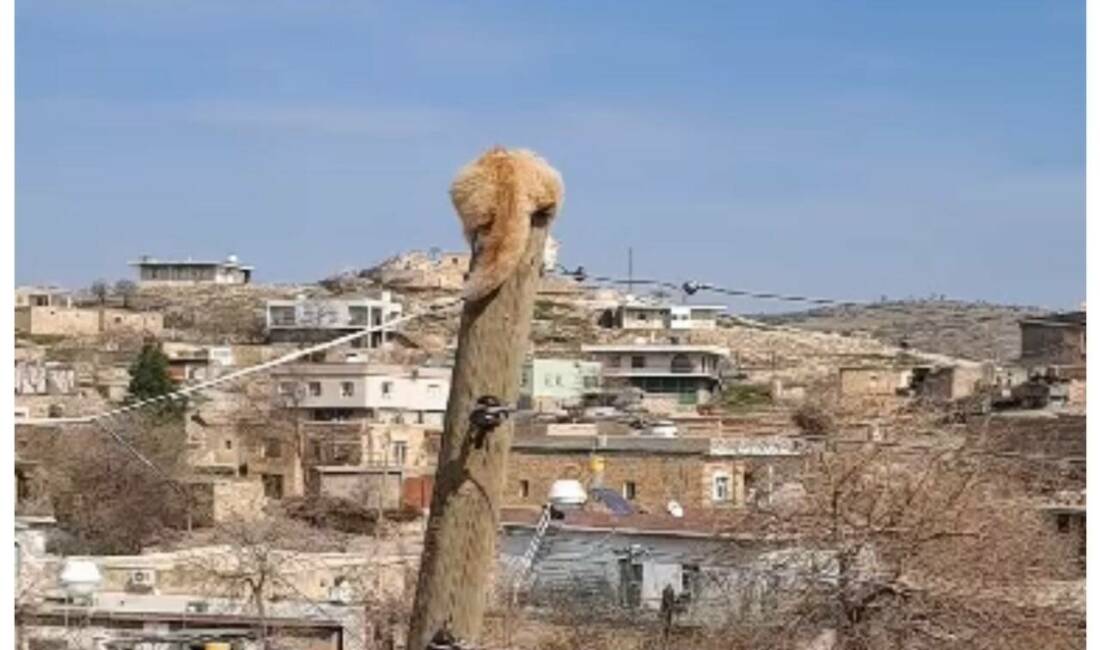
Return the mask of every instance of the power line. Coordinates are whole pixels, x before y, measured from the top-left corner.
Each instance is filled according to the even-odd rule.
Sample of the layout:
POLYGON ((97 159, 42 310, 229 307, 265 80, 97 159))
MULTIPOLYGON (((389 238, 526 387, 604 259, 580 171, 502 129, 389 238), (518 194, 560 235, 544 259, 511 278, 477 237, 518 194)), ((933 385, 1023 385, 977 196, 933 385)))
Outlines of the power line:
POLYGON ((289 353, 272 360, 254 365, 153 397, 137 401, 121 407, 89 416, 62 418, 30 418, 18 420, 20 424, 40 425, 59 424, 90 424, 102 419, 123 415, 160 402, 177 399, 212 388, 216 386, 259 373, 323 351, 349 343, 375 332, 390 329, 397 325, 430 315, 440 314, 462 303, 462 299, 458 298, 442 305, 436 305, 426 310, 391 320, 381 324, 367 327, 331 340, 289 353))
POLYGON ((351 342, 375 332, 392 328, 397 325, 429 315, 444 313, 462 303, 460 298, 441 305, 435 305, 425 310, 362 329, 319 344, 284 355, 273 360, 244 368, 224 375, 173 391, 91 416, 70 418, 45 418, 21 420, 20 423, 33 425, 70 424, 95 424, 130 455, 138 461, 151 469, 181 493, 189 501, 190 496, 170 473, 145 455, 124 437, 107 424, 107 420, 131 413, 147 406, 176 399, 273 368, 316 353, 351 342))

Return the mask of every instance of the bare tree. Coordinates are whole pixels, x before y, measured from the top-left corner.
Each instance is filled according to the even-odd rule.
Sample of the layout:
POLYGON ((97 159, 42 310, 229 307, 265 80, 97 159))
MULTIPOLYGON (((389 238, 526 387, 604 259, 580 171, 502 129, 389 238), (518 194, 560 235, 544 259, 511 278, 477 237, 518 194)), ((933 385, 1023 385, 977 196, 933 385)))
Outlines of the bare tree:
POLYGON ((90 292, 96 299, 100 305, 105 305, 109 294, 109 288, 107 282, 103 280, 95 280, 90 287, 90 292))
POLYGON ((114 286, 114 294, 120 297, 124 308, 130 308, 132 305, 132 300, 137 292, 137 285, 133 281, 126 279, 119 279, 114 286))
POLYGON ((151 467, 128 452, 115 440, 96 427, 80 425, 42 436, 37 442, 35 454, 42 462, 44 483, 61 527, 72 535, 69 552, 92 553, 133 553, 170 535, 186 521, 189 503, 184 488, 177 481, 186 475, 182 424, 161 418, 134 416, 126 422, 113 421, 108 425, 156 467, 151 467))

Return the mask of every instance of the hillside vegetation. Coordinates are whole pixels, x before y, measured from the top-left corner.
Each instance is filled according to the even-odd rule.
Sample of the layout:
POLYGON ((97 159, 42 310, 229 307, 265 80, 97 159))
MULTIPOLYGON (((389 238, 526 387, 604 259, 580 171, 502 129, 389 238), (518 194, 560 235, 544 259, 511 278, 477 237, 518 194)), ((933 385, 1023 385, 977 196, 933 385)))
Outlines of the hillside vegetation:
POLYGON ((1022 318, 1047 313, 1043 308, 954 301, 922 300, 876 303, 856 306, 828 307, 796 312, 758 315, 752 318, 769 324, 795 326, 802 329, 833 332, 848 335, 863 335, 894 345, 906 344, 915 349, 974 360, 991 360, 1006 361, 1019 357, 1020 335, 1018 321, 1022 318))

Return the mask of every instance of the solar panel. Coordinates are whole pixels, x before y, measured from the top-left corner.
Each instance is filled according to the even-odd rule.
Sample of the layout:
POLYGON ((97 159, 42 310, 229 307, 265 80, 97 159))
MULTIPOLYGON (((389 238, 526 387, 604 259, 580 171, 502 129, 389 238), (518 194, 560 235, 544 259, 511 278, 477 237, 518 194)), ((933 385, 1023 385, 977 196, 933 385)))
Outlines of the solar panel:
POLYGON ((617 492, 611 489, 605 488, 591 488, 588 493, 596 500, 604 504, 614 515, 623 516, 633 514, 633 509, 629 502, 617 492))

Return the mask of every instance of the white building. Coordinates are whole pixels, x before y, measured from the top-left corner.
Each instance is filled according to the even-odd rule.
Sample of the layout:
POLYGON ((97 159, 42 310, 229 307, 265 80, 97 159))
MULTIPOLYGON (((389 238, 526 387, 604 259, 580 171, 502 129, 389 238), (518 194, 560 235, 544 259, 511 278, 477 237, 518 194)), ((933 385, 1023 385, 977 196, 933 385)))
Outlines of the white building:
POLYGON ((441 427, 449 396, 451 368, 390 366, 353 362, 340 363, 308 363, 288 365, 274 373, 277 392, 288 407, 306 410, 312 420, 345 420, 360 419, 441 427))
POLYGON ((391 292, 383 291, 380 298, 336 299, 307 299, 303 297, 293 300, 271 300, 266 303, 266 324, 269 340, 275 342, 292 341, 296 342, 329 340, 343 334, 370 327, 383 327, 357 341, 355 347, 379 348, 392 337, 392 331, 383 325, 401 316, 402 306, 392 300, 391 292))
POLYGON ((729 349, 720 346, 668 344, 612 344, 582 346, 583 351, 602 364, 602 372, 605 383, 620 381, 641 389, 648 396, 662 396, 671 397, 684 404, 692 404, 709 401, 717 389, 720 382, 723 362, 729 357, 729 349))
POLYGON ((66 290, 56 287, 23 286, 15 288, 15 307, 72 307, 72 297, 66 290))
POLYGON ((138 269, 139 283, 144 286, 170 285, 217 284, 248 284, 254 267, 241 264, 235 255, 230 255, 223 261, 197 261, 189 259, 181 261, 172 261, 158 260, 144 255, 140 260, 128 263, 138 269))
POLYGON ((637 330, 692 330, 717 328, 717 317, 726 311, 726 307, 722 305, 709 305, 657 303, 651 303, 630 299, 614 308, 612 319, 613 326, 620 329, 637 330))

